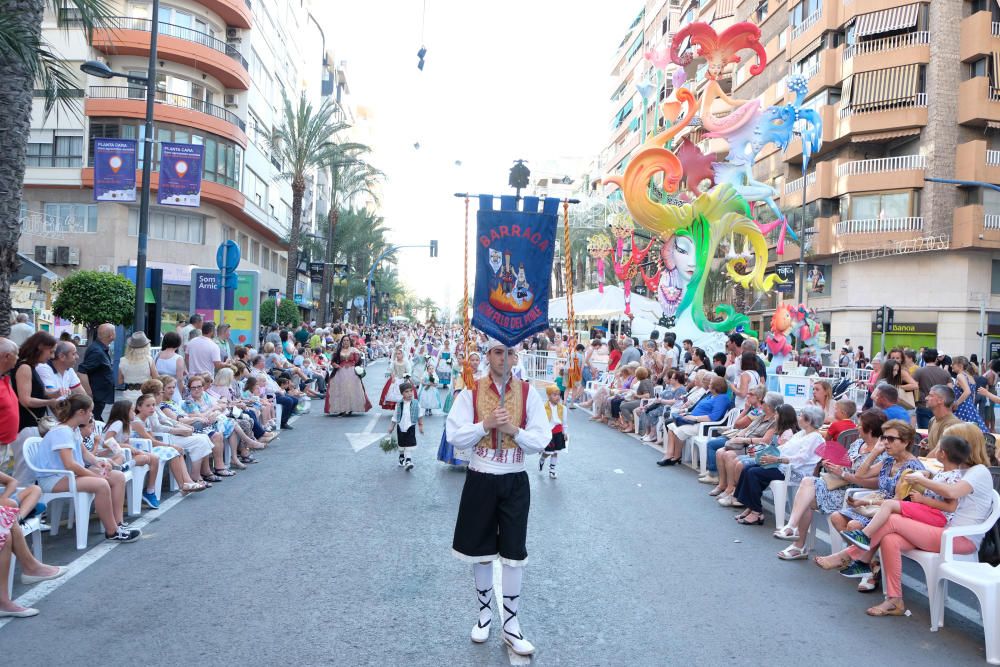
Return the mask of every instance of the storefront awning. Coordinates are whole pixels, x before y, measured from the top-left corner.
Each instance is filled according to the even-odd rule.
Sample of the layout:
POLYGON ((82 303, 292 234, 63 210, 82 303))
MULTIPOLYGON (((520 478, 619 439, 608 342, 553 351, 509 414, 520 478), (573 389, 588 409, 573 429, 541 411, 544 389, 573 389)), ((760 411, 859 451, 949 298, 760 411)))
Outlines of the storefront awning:
POLYGON ((913 3, 908 5, 878 11, 860 15, 856 22, 856 37, 862 37, 912 28, 917 25, 920 3, 913 3))
POLYGON ((854 75, 850 101, 852 109, 860 111, 901 104, 914 101, 919 90, 920 79, 919 74, 919 64, 911 64, 900 66, 858 73, 854 75))

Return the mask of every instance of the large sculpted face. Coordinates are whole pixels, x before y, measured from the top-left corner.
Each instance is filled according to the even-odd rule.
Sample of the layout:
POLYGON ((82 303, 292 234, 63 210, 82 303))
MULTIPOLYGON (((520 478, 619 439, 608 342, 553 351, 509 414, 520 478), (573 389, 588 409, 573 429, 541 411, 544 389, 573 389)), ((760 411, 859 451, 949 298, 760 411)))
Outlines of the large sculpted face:
POLYGON ((693 277, 696 270, 696 266, 695 247, 692 239, 686 236, 674 235, 668 245, 671 261, 676 268, 684 284, 689 283, 693 277))

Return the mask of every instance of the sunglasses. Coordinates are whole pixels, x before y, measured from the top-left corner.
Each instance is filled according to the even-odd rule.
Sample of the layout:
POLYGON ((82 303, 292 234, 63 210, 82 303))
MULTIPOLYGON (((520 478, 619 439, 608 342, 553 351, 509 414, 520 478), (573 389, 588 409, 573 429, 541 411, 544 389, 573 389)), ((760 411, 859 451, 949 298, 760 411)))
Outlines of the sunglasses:
POLYGON ((189 388, 190 390, 199 389, 203 388, 204 385, 200 384, 196 385, 190 385, 189 388))
POLYGON ((879 439, 887 443, 903 442, 905 441, 901 438, 894 436, 884 435, 879 439))

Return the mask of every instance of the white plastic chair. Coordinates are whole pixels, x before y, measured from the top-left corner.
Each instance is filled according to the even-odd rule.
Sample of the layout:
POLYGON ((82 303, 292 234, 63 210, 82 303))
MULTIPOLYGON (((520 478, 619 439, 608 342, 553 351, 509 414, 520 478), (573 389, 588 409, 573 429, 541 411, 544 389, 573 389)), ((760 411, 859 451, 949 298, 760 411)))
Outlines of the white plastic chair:
POLYGON ((707 444, 709 439, 720 433, 733 427, 740 412, 738 408, 731 408, 720 421, 702 422, 700 426, 699 433, 688 439, 685 450, 689 451, 688 461, 687 465, 703 474, 707 471, 707 444), (698 454, 698 461, 696 466, 695 457, 695 450, 698 454))
POLYGON ((985 563, 978 563, 978 553, 954 554, 954 541, 955 537, 983 534, 992 528, 1000 518, 1000 493, 993 491, 993 500, 990 516, 981 524, 946 528, 942 534, 940 554, 918 553, 933 556, 933 582, 924 561, 932 560, 915 558, 916 550, 907 551, 902 554, 915 560, 923 566, 926 575, 931 616, 931 631, 935 631, 943 625, 948 581, 952 581, 972 591, 980 602, 985 636, 987 663, 1000 665, 1000 619, 997 614, 1000 609, 1000 570, 985 563))
POLYGON ((789 488, 790 466, 786 465, 781 466, 785 478, 772 481, 767 488, 772 492, 776 529, 782 528, 785 524, 785 519, 787 507, 787 500, 789 496, 789 488))
POLYGON ((34 473, 43 473, 59 475, 68 478, 69 491, 42 494, 40 501, 46 504, 51 527, 51 535, 55 536, 59 532, 63 501, 69 502, 69 514, 66 528, 72 528, 76 523, 76 546, 79 551, 87 548, 90 508, 95 498, 94 494, 77 491, 75 474, 67 470, 47 469, 39 468, 35 462, 42 437, 31 437, 26 439, 22 452, 25 462, 34 473))
POLYGON ((135 465, 131 450, 123 449, 125 462, 130 464, 130 469, 124 473, 126 477, 127 483, 126 489, 127 493, 127 505, 130 516, 135 516, 141 514, 142 495, 145 488, 145 481, 149 471, 149 465, 135 465))
POLYGON ((813 514, 805 544, 805 549, 809 552, 814 551, 817 534, 817 525, 818 521, 825 521, 827 525, 827 530, 829 537, 829 544, 831 549, 831 553, 836 553, 844 549, 846 545, 840 533, 834 526, 832 522, 832 514, 825 514, 817 510, 812 510, 813 514))
MULTIPOLYGON (((155 482, 155 494, 158 501, 160 500, 164 472, 168 467, 167 462, 161 461, 161 465, 158 467, 157 476, 155 482)), ((152 453, 152 444, 150 440, 141 438, 130 438, 130 444, 137 449, 147 453, 152 453)), ((147 471, 148 475, 148 466, 143 466, 147 471)), ((140 487, 139 491, 141 495, 142 490, 140 487)), ((143 474, 143 479, 146 477, 143 474)))

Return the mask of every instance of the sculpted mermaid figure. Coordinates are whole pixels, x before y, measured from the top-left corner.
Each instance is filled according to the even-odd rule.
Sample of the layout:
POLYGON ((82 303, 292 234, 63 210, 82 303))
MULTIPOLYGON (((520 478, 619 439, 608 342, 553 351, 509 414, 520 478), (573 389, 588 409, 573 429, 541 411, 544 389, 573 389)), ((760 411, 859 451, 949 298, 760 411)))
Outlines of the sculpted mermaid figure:
POLYGON ((750 74, 755 76, 763 71, 767 61, 765 50, 760 42, 761 33, 758 27, 749 23, 739 23, 729 27, 719 35, 708 23, 695 22, 685 26, 677 33, 672 41, 670 54, 672 62, 681 66, 687 66, 695 57, 689 52, 679 53, 680 46, 690 37, 691 44, 698 47, 698 56, 705 59, 708 65, 707 77, 708 83, 701 99, 700 116, 703 127, 710 132, 725 136, 754 121, 759 111, 759 100, 744 101, 733 98, 724 92, 718 82, 727 65, 742 62, 739 52, 745 49, 753 50, 758 60, 750 69, 750 74), (724 117, 713 116, 713 107, 720 99, 732 112, 724 117))

